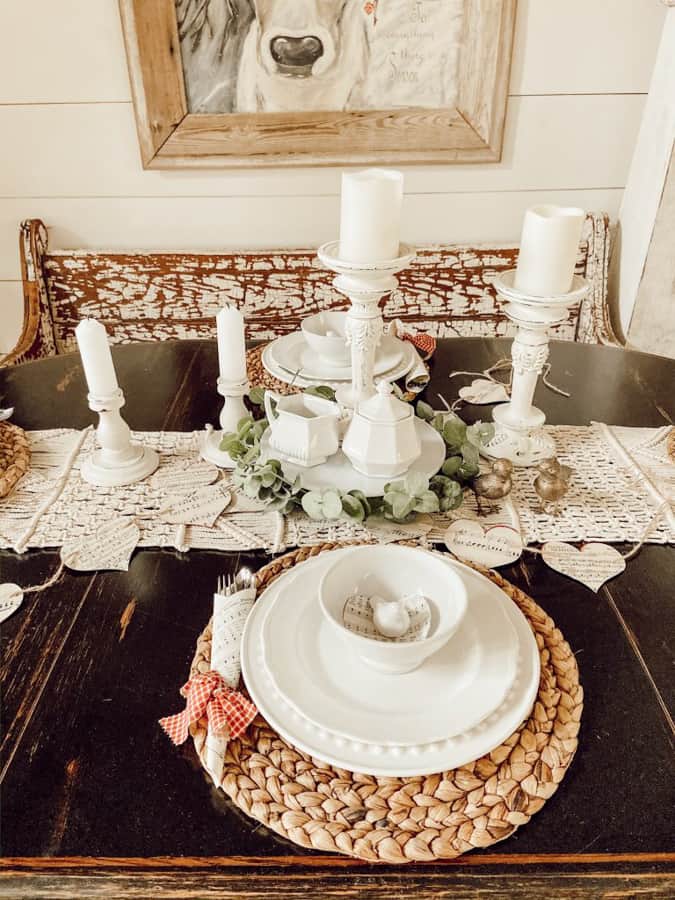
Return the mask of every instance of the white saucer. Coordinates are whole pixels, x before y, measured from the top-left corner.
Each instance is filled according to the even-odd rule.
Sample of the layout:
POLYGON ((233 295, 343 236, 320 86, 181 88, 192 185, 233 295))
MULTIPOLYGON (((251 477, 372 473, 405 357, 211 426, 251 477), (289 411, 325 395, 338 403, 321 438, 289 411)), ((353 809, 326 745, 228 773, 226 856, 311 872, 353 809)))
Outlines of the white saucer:
POLYGON ((406 473, 395 478, 367 476, 356 471, 341 449, 324 463, 311 467, 301 466, 269 447, 269 428, 265 432, 261 440, 260 460, 263 462, 269 458, 280 459, 284 474, 288 480, 293 481, 299 474, 302 487, 308 490, 321 490, 333 488, 345 491, 360 490, 368 497, 382 496, 387 483, 401 479, 411 472, 418 472, 430 477, 436 474, 444 462, 446 447, 443 439, 433 427, 419 418, 415 418, 415 424, 421 443, 421 454, 406 473))
POLYGON ((442 740, 469 731, 501 705, 516 676, 519 640, 504 608, 509 599, 500 591, 473 589, 469 597, 466 615, 458 631, 445 646, 411 673, 394 675, 377 672, 360 659, 348 640, 340 641, 322 613, 317 592, 317 574, 307 567, 297 566, 278 588, 261 627, 264 665, 276 689, 291 707, 317 726, 339 736, 369 744, 412 746, 442 740))
MULTIPOLYGON (((518 636, 519 654, 516 678, 502 705, 470 731, 443 740, 410 746, 371 744, 344 738, 318 726, 299 713, 279 694, 265 668, 261 639, 264 620, 278 593, 294 573, 288 572, 281 576, 260 596, 248 618, 242 639, 241 652, 242 672, 248 691, 264 718, 281 736, 302 751, 321 761, 352 771, 380 776, 402 777, 435 773, 461 766, 490 752, 512 734, 530 713, 538 690, 540 665, 537 647, 531 627, 517 607, 492 582, 467 567, 452 563, 465 582, 471 595, 478 590, 491 592, 501 602, 518 636)), ((317 585, 324 566, 334 559, 332 553, 349 551, 342 550, 324 554, 295 566, 294 570, 305 569, 317 585)))
MULTIPOLYGON (((269 344, 270 359, 280 368, 292 374, 300 369, 303 377, 314 380, 325 379, 351 381, 351 361, 345 364, 337 364, 318 355, 307 343, 302 332, 295 332, 278 338, 269 344)), ((397 338, 387 335, 383 335, 375 356, 374 375, 380 375, 392 369, 401 363, 406 348, 405 343, 397 338)))
MULTIPOLYGON (((301 388, 314 385, 325 384, 337 389, 351 380, 351 368, 346 378, 324 377, 310 377, 304 374, 296 374, 298 366, 292 371, 281 366, 276 362, 273 356, 272 344, 268 344, 264 349, 261 357, 264 367, 274 378, 285 383, 291 383, 301 388)), ((416 362, 416 356, 414 346, 408 342, 403 342, 402 359, 394 367, 377 374, 375 380, 384 379, 388 381, 395 381, 407 374, 416 362)))

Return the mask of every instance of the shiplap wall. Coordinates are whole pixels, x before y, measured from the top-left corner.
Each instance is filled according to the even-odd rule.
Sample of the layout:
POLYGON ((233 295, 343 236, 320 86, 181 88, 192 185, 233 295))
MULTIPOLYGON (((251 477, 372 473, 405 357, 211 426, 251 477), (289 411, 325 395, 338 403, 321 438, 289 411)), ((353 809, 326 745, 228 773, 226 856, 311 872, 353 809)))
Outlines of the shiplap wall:
MULTIPOLYGON (((17 229, 20 219, 40 216, 49 225, 52 246, 157 249, 199 249, 312 246, 336 236, 339 181, 338 169, 144 172, 140 166, 117 0, 16 0, 3 4, 3 25, 0 35, 0 352, 10 349, 18 332, 21 314, 17 229)), ((464 241, 517 241, 524 208, 542 200, 618 212, 665 12, 657 0, 519 0, 503 159, 501 164, 407 168, 403 239, 416 243, 464 241)))

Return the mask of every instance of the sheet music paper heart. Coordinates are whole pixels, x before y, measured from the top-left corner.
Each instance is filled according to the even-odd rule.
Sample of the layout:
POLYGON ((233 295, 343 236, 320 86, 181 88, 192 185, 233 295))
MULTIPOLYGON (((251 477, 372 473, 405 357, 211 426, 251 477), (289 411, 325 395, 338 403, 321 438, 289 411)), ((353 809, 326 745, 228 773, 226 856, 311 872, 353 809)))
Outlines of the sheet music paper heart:
POLYGON ((484 526, 479 522, 469 519, 459 519, 452 523, 445 532, 445 542, 448 549, 459 558, 491 568, 515 562, 522 555, 523 543, 520 533, 512 526, 501 524, 484 526))
POLYGON ((368 521, 368 529, 372 536, 376 537, 380 543, 388 543, 406 539, 410 540, 424 538, 433 528, 432 520, 427 516, 419 516, 414 522, 406 523, 398 523, 384 519, 368 521))
POLYGON ((0 623, 9 618, 21 605, 23 598, 23 590, 17 585, 13 583, 4 583, 0 585, 0 623))
POLYGON ((164 493, 175 495, 185 492, 191 492, 199 487, 212 484, 219 478, 219 471, 217 467, 204 461, 195 461, 186 468, 174 466, 160 467, 151 480, 152 487, 164 493))
POLYGON ((130 560, 140 538, 140 529, 132 519, 116 518, 102 526, 94 534, 63 544, 61 551, 61 559, 66 566, 75 571, 118 570, 128 571, 130 560))
POLYGON ((466 402, 477 405, 501 402, 509 400, 509 396, 504 385, 487 379, 476 379, 470 385, 462 387, 459 391, 459 397, 466 402))
POLYGON ((552 541, 542 545, 542 558, 547 565, 557 571, 580 582, 596 593, 604 583, 623 572, 627 566, 625 560, 617 550, 610 546, 602 543, 589 543, 579 549, 565 542, 552 541))
POLYGON ((158 515, 162 520, 171 524, 182 524, 212 527, 220 515, 231 501, 231 493, 219 484, 205 486, 179 496, 168 497, 166 505, 159 511, 158 515))

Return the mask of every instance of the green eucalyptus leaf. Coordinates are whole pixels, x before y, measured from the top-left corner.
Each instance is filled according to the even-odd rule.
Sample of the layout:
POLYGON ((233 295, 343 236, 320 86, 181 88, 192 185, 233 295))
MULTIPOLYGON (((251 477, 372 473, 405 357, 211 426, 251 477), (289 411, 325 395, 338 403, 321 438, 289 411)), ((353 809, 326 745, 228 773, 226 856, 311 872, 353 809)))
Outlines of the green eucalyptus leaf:
POLYGON ((248 396, 251 403, 256 406, 261 407, 264 405, 265 389, 259 386, 254 386, 249 392, 248 396))
POLYGON ((428 513, 437 512, 439 509, 439 500, 436 494, 431 490, 426 490, 414 499, 414 511, 421 513, 428 513))
POLYGON ((349 492, 349 496, 350 495, 358 500, 364 510, 365 516, 366 517, 370 516, 372 511, 372 500, 369 500, 363 492, 359 490, 353 490, 349 492))
POLYGON ((349 494, 344 494, 342 497, 342 506, 343 510, 348 517, 356 521, 363 521, 365 517, 365 511, 363 506, 358 499, 349 494))
POLYGON ((336 491, 327 490, 322 496, 322 505, 325 519, 336 519, 342 514, 342 501, 340 496, 336 491))
POLYGON ((479 466, 465 463, 463 463, 457 474, 460 479, 466 482, 474 478, 479 472, 479 466))
POLYGON ((478 449, 473 443, 466 442, 461 445, 461 453, 464 465, 468 467, 474 467, 477 469, 479 465, 479 460, 480 458, 478 449))
POLYGON ((418 417, 427 422, 431 422, 434 418, 434 411, 432 407, 424 401, 420 400, 416 406, 416 413, 418 417))
POLYGON ((316 492, 306 492, 302 498, 301 504, 304 511, 311 519, 323 519, 323 507, 320 493, 316 492))
POLYGON ((466 426, 457 416, 446 420, 443 427, 443 437, 447 445, 452 448, 457 448, 461 447, 465 440, 466 432, 466 426))
POLYGON ((305 389, 304 393, 309 395, 318 397, 329 400, 334 401, 336 395, 334 389, 327 385, 313 385, 305 389))
POLYGON ((470 443, 479 448, 486 445, 494 436, 494 425, 491 423, 484 423, 479 421, 467 427, 466 434, 466 438, 470 443))
POLYGON ((450 478, 456 474, 463 460, 461 456, 451 456, 446 459, 441 468, 441 472, 446 476, 450 478))
POLYGON ((403 520, 414 510, 415 500, 403 494, 395 493, 391 503, 391 509, 393 517, 397 520, 403 520))
POLYGON ((263 486, 266 487, 278 486, 278 482, 279 480, 275 471, 272 467, 266 466, 261 471, 261 481, 263 486))
POLYGON ((442 413, 436 413, 433 418, 432 425, 436 431, 442 435, 445 421, 445 415, 442 413))
POLYGON ((416 496, 428 489, 429 485, 429 479, 421 473, 417 472, 411 472, 406 478, 404 483, 405 487, 405 492, 411 496, 416 496))

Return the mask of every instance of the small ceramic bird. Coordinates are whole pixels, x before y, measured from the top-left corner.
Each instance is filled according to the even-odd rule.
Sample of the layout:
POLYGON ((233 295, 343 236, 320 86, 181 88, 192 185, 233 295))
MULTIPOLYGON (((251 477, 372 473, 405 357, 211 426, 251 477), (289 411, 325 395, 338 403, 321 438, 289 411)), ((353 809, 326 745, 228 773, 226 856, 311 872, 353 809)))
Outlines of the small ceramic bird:
POLYGON ((573 468, 560 464, 557 458, 547 458, 538 467, 539 473, 534 481, 534 488, 541 501, 542 511, 556 515, 560 515, 559 503, 566 494, 569 488, 569 482, 573 472, 573 468))
POLYGON ((481 505, 481 498, 490 501, 491 506, 495 501, 505 498, 510 492, 512 488, 511 474, 513 470, 512 464, 508 459, 498 458, 493 462, 489 471, 474 478, 473 488, 476 495, 479 515, 485 515, 481 505))
POLYGON ((369 602, 373 612, 373 623, 378 633, 385 637, 394 638, 403 636, 410 626, 410 618, 409 613, 403 601, 395 600, 389 601, 377 595, 369 596, 369 602))

